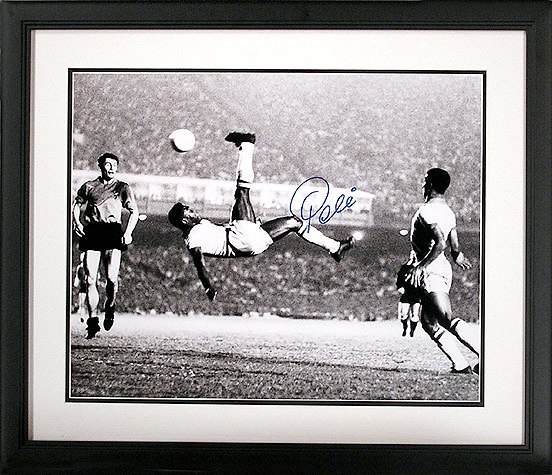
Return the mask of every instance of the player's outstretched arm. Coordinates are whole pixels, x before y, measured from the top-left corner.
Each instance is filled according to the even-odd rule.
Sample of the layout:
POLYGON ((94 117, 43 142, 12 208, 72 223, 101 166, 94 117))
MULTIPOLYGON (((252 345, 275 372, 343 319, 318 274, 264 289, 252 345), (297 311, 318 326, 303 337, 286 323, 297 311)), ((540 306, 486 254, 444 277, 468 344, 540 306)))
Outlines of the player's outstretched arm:
POLYGON ((469 269, 472 267, 471 263, 460 250, 458 236, 456 228, 453 228, 449 236, 449 242, 451 250, 451 254, 455 263, 462 269, 469 269))
POLYGON ((205 264, 204 257, 202 253, 201 248, 197 247, 189 249, 192 259, 197 271, 200 280, 205 290, 206 294, 210 301, 214 300, 218 291, 212 286, 210 277, 207 271, 205 264))

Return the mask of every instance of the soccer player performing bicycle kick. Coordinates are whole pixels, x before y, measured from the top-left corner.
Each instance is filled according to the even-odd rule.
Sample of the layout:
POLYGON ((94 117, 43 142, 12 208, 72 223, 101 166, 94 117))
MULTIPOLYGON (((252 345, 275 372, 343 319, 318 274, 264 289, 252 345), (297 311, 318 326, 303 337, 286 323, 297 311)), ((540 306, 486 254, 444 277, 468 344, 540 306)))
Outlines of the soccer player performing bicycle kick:
POLYGON ((257 222, 254 210, 250 200, 250 188, 254 178, 252 163, 256 137, 250 133, 232 132, 226 136, 225 140, 234 144, 238 149, 237 182, 231 216, 230 224, 215 224, 201 217, 187 205, 176 203, 168 213, 169 222, 181 231, 187 248, 191 256, 201 282, 209 299, 213 302, 217 293, 205 264, 204 256, 219 258, 235 258, 256 256, 268 249, 274 242, 283 238, 291 233, 295 233, 305 240, 326 250, 336 262, 340 262, 344 254, 354 246, 355 241, 352 236, 340 241, 328 237, 308 223, 293 215, 276 218, 261 224, 257 222))

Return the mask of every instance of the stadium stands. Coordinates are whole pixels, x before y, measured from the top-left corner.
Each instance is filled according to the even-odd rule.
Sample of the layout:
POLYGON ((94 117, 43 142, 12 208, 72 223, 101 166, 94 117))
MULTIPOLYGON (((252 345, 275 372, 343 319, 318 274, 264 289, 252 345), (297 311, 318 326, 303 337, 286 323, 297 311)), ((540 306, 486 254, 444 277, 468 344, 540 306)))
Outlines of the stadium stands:
POLYGON ((208 74, 77 74, 74 81, 73 164, 74 169, 96 169, 95 160, 100 153, 109 150, 122 157, 121 171, 140 174, 234 180, 235 160, 223 138, 230 129, 254 130, 258 136, 255 169, 257 182, 296 184, 311 176, 323 176, 335 186, 345 188, 355 186, 360 190, 375 194, 374 211, 376 222, 397 225, 407 223, 421 198, 420 190, 423 174, 427 168, 438 165, 448 169, 453 177, 449 200, 461 224, 470 228, 479 228, 482 142, 481 77, 475 76, 416 74, 357 74, 331 75, 255 73, 208 74), (170 146, 168 135, 177 127, 186 127, 194 131, 197 139, 196 150, 179 155, 170 146))

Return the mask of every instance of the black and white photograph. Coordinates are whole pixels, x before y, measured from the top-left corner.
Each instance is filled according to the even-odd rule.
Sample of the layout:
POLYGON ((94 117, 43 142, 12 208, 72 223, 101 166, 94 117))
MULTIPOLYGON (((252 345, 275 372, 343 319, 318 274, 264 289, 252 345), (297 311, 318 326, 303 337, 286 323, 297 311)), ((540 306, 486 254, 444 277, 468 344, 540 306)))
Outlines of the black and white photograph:
POLYGON ((302 404, 483 405, 484 330, 485 314, 483 304, 485 193, 485 72, 458 70, 162 70, 72 69, 69 75, 68 226, 70 237, 67 252, 67 401, 143 401, 302 404))

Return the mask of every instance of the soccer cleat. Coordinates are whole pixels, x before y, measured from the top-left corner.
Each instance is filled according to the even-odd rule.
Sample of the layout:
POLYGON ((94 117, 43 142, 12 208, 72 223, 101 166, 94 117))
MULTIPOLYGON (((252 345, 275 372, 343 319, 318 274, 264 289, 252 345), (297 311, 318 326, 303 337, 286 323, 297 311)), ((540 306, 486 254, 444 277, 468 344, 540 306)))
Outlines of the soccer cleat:
POLYGON ((407 331, 405 328, 402 333, 402 337, 405 337, 407 332, 407 331))
POLYGON ((99 321, 98 317, 87 318, 87 332, 86 339, 91 339, 95 337, 96 335, 101 329, 99 325, 99 321))
POLYGON ((479 363, 477 363, 472 369, 473 373, 478 374, 479 374, 479 363))
POLYGON ((472 374, 473 372, 471 367, 469 366, 466 367, 466 368, 459 370, 455 368, 452 368, 451 373, 454 374, 472 374))
POLYGON ((112 306, 106 306, 105 311, 105 316, 103 324, 105 330, 108 331, 112 328, 114 321, 115 305, 110 305, 112 306))
POLYGON ((240 146, 242 142, 248 142, 254 144, 256 140, 255 133, 249 133, 237 132, 235 131, 230 133, 225 137, 225 141, 233 143, 238 147, 240 146))
POLYGON ((353 236, 351 236, 346 239, 340 241, 340 245, 338 250, 334 253, 330 253, 331 257, 338 263, 343 259, 344 253, 348 251, 353 248, 355 244, 355 240, 353 236))

